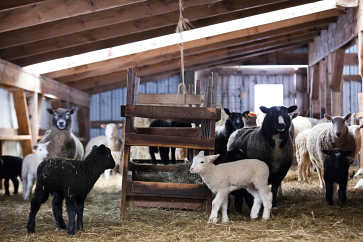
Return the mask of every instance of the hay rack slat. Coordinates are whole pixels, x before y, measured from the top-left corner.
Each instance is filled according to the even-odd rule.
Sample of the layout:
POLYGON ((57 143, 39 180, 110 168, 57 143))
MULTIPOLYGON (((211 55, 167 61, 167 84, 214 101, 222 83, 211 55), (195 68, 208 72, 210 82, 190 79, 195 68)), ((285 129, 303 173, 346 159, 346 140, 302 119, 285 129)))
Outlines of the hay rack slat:
MULTIPOLYGON (((169 165, 139 165, 134 162, 129 162, 130 158, 130 151, 132 146, 148 146, 171 147, 199 150, 204 150, 210 153, 214 152, 215 128, 215 122, 221 118, 220 109, 215 108, 216 98, 216 82, 211 78, 207 81, 203 107, 201 107, 202 103, 202 96, 191 92, 183 95, 179 94, 138 94, 139 78, 129 69, 127 76, 127 104, 121 107, 121 116, 126 117, 124 158, 122 182, 121 207, 121 216, 125 216, 127 206, 159 207, 166 208, 201 209, 210 210, 212 196, 206 185, 181 183, 159 182, 133 181, 132 176, 132 171, 170 171, 180 169, 180 165, 171 166, 169 165), (176 127, 160 128, 134 128, 134 117, 170 120, 186 122, 192 122, 198 124, 195 128, 180 128, 176 127)), ((195 93, 200 89, 198 81, 195 93)))

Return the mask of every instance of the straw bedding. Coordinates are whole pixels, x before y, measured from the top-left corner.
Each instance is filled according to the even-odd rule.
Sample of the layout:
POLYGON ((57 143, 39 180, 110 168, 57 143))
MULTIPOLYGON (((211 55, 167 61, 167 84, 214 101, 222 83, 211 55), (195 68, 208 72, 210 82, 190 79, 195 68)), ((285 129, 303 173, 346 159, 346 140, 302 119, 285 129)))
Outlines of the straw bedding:
POLYGON ((356 181, 352 179, 349 183, 348 200, 346 206, 342 209, 337 206, 327 206, 324 198, 324 194, 318 187, 318 181, 315 173, 312 184, 302 184, 297 182, 296 171, 292 170, 288 175, 283 185, 284 197, 279 203, 278 208, 273 208, 271 220, 264 222, 259 219, 251 222, 246 208, 241 216, 234 212, 230 212, 231 223, 213 225, 207 223, 208 214, 202 211, 167 210, 163 209, 129 208, 126 219, 120 220, 119 212, 120 196, 120 175, 112 176, 111 180, 106 182, 102 176, 86 200, 84 222, 85 230, 70 238, 65 231, 56 230, 51 210, 51 199, 41 207, 37 217, 36 234, 27 236, 25 226, 30 204, 22 200, 21 194, 9 197, 4 196, 2 190, 0 197, 0 241, 7 241, 243 241, 247 240, 270 241, 305 240, 346 240, 357 241, 363 239, 363 190, 354 191, 352 187, 356 181))

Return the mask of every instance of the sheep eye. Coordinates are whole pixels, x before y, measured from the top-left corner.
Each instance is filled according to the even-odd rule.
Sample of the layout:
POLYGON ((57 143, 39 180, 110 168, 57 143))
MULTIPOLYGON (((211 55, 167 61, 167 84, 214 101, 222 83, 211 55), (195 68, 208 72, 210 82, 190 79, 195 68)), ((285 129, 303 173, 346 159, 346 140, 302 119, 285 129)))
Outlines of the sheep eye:
POLYGON ((202 164, 205 162, 203 161, 199 162, 202 164))

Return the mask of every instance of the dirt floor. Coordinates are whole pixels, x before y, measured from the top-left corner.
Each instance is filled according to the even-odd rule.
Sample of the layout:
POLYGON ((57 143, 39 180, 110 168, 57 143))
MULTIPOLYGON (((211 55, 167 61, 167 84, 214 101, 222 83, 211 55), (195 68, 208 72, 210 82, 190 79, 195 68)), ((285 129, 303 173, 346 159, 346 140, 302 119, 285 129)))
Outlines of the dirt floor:
POLYGON ((120 176, 115 176, 106 182, 102 176, 89 195, 85 207, 84 230, 71 237, 67 235, 66 231, 57 230, 52 216, 50 200, 40 208, 36 222, 36 234, 28 235, 25 228, 30 205, 29 201, 24 202, 21 194, 9 197, 3 195, 4 191, 0 191, 0 241, 7 241, 159 241, 245 241, 249 240, 262 241, 286 241, 299 240, 320 241, 327 240, 336 241, 340 240, 349 241, 363 240, 363 190, 356 191, 351 188, 358 180, 349 181, 348 201, 344 208, 340 208, 336 205, 328 206, 324 199, 324 193, 319 189, 317 179, 315 175, 312 184, 302 184, 297 182, 296 172, 292 170, 288 175, 283 186, 284 196, 279 202, 278 207, 272 210, 272 217, 269 221, 265 222, 260 219, 253 221, 249 220, 247 208, 242 215, 230 211, 231 223, 214 225, 206 223, 209 215, 201 211, 188 211, 138 208, 128 209, 127 218, 121 221, 119 215, 120 193, 120 176))

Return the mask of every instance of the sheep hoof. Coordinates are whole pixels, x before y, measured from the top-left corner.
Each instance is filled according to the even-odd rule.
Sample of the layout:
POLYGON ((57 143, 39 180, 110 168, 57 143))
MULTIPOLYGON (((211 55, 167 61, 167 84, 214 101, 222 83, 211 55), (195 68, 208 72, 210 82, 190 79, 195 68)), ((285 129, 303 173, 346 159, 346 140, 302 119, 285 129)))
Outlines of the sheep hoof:
POLYGON ((217 222, 217 217, 211 217, 210 219, 209 217, 208 223, 211 223, 216 224, 217 222))
POLYGON ((226 218, 222 218, 222 223, 228 223, 230 221, 228 217, 226 218))

